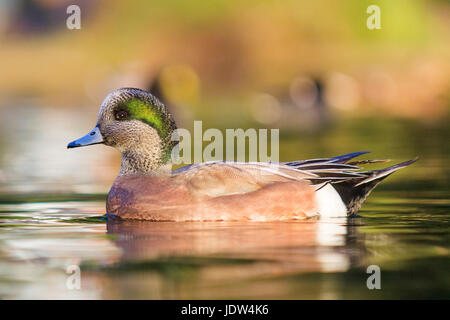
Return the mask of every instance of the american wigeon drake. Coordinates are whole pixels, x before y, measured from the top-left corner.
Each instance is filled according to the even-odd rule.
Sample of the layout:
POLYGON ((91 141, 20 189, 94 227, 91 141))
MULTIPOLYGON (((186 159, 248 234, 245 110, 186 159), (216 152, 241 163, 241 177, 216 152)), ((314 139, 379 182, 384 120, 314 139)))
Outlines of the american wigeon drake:
POLYGON ((110 93, 102 103, 95 128, 85 136, 70 143, 68 149, 95 144, 103 144, 114 147, 123 154, 120 171, 108 195, 106 205, 107 213, 121 218, 160 221, 254 220, 259 221, 299 219, 315 216, 350 216, 355 214, 372 189, 382 180, 395 171, 412 163, 416 158, 381 170, 363 171, 356 165, 386 160, 376 160, 350 161, 354 158, 368 152, 358 152, 330 158, 275 163, 219 161, 188 165, 172 172, 171 152, 177 142, 170 139, 176 127, 175 120, 167 108, 149 92, 133 88, 123 88, 110 93))

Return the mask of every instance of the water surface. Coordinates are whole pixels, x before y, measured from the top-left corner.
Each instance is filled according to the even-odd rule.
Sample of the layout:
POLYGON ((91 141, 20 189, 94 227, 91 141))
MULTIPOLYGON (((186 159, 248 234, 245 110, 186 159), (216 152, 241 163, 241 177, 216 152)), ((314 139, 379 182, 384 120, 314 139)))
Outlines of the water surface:
MULTIPOLYGON (((0 299, 233 299, 262 298, 275 299, 450 298, 450 212, 448 130, 446 126, 432 127, 392 120, 366 121, 348 120, 320 135, 302 135, 295 133, 283 135, 280 149, 282 161, 371 149, 375 151, 375 157, 386 156, 400 161, 419 155, 423 158, 418 163, 392 176, 372 194, 356 218, 314 219, 285 222, 193 222, 180 223, 108 220, 104 215, 105 195, 118 169, 117 155, 103 146, 71 152, 64 148, 66 143, 90 129, 75 116, 70 126, 54 119, 66 119, 68 111, 43 111, 24 121, 12 116, 2 126, 0 184, 0 299), (378 265, 381 270, 381 290, 369 290, 366 285, 368 265, 378 265), (81 289, 72 290, 67 286, 69 266, 79 266, 81 271, 81 289)), ((17 115, 29 115, 29 110, 17 110, 17 115)))

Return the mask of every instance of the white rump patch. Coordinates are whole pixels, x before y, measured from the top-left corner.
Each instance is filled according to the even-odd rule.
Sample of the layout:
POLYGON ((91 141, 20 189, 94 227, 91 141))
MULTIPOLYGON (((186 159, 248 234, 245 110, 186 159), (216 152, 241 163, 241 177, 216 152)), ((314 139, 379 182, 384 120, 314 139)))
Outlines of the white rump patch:
POLYGON ((318 213, 323 217, 343 217, 347 216, 347 209, 340 196, 333 186, 330 184, 328 184, 323 187, 320 190, 316 191, 316 200, 318 207, 318 213))

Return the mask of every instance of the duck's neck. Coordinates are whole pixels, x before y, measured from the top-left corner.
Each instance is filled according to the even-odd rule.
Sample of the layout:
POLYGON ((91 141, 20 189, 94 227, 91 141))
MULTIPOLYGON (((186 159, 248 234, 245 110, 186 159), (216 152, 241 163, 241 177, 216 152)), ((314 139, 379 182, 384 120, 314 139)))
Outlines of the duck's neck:
POLYGON ((122 153, 122 157, 121 166, 120 170, 119 175, 132 175, 136 174, 149 175, 170 175, 172 169, 172 165, 170 161, 165 163, 161 161, 161 154, 160 150, 154 150, 142 151, 138 152, 126 151, 122 153))

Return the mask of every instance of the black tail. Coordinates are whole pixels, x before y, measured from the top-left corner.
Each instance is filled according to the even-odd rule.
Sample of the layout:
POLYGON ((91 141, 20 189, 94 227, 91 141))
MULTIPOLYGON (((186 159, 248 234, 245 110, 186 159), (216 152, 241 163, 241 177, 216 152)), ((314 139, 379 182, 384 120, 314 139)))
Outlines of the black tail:
POLYGON ((411 164, 419 159, 417 158, 382 169, 363 172, 359 172, 365 176, 347 180, 341 182, 333 183, 333 185, 341 197, 348 210, 348 214, 352 215, 356 214, 365 200, 373 189, 384 179, 394 172, 411 164))

